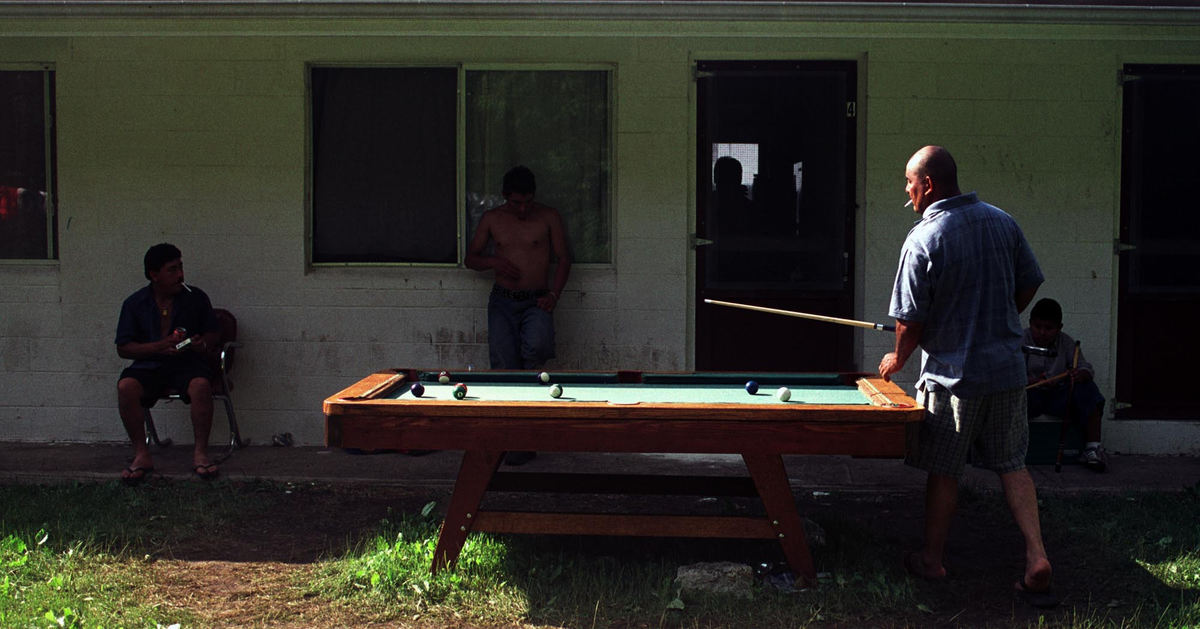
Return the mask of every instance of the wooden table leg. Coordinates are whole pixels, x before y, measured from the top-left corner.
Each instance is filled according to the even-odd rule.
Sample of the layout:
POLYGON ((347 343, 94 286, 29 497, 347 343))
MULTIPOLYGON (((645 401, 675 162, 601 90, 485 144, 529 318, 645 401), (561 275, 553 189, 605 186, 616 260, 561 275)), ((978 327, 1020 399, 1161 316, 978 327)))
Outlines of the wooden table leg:
POLYGON ((803 526, 803 519, 797 510, 790 488, 785 468, 781 456, 777 454, 742 454, 743 458, 752 477, 759 495, 764 505, 769 523, 776 529, 777 538, 792 569, 806 584, 816 585, 816 574, 803 526))
POLYGON ((453 492, 435 551, 431 572, 435 574, 443 567, 453 567, 460 553, 467 536, 471 530, 483 496, 503 456, 504 451, 474 451, 468 450, 464 454, 453 492))

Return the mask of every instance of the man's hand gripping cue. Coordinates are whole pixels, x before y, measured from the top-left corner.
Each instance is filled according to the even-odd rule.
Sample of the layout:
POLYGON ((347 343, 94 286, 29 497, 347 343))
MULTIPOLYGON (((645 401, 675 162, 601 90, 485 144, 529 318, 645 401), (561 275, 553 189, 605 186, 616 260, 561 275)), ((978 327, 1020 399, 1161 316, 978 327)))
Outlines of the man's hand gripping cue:
POLYGON ((911 355, 918 347, 923 327, 923 323, 909 322, 896 319, 896 340, 895 351, 886 354, 882 359, 879 365, 879 375, 886 381, 890 381, 890 376, 903 368, 911 355))

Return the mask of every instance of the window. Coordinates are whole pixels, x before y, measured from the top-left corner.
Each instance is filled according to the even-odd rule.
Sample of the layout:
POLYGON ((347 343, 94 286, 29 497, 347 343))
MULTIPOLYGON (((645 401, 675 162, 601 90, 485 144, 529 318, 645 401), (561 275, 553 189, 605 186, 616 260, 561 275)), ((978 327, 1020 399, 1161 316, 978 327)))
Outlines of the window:
POLYGON ((456 264, 482 213, 502 203, 500 180, 510 167, 523 163, 537 176, 537 199, 563 214, 575 262, 607 262, 611 261, 610 144, 610 78, 607 70, 479 70, 441 67, 371 68, 314 67, 311 71, 312 115, 312 263, 413 263, 456 264))
POLYGON ((54 101, 54 71, 44 68, 28 70, 0 70, 0 259, 54 259, 57 255, 57 233, 54 206, 54 142, 53 135, 54 101))
POLYGON ((312 75, 313 204, 312 223, 312 262, 407 262, 452 263, 457 262, 456 180, 457 70, 453 68, 314 68, 312 75))

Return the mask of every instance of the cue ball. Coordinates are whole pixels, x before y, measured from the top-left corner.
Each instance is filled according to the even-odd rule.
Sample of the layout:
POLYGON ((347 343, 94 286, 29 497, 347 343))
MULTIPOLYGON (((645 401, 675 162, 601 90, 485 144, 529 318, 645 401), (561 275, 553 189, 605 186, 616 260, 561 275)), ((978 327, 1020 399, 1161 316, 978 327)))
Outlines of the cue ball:
POLYGON ((459 383, 454 386, 453 394, 455 398, 460 400, 464 399, 467 395, 468 387, 463 383, 459 383))
POLYGON ((550 383, 550 375, 546 372, 542 371, 538 376, 539 380, 543 383, 550 383))
POLYGON ((424 386, 419 383, 415 383, 411 386, 410 391, 414 397, 419 397, 423 396, 425 391, 424 386))
POLYGON ((450 380, 450 374, 446 371, 441 371, 438 376, 438 382, 441 384, 448 384, 450 380))
POLYGON ((786 387, 780 387, 776 393, 776 397, 782 402, 786 402, 790 399, 791 395, 791 391, 786 387))
POLYGON ((751 395, 755 395, 759 389, 759 384, 755 381, 751 380, 745 383, 745 390, 751 395))
POLYGON ((552 398, 559 398, 562 396, 563 390, 562 386, 558 384, 554 384, 550 390, 550 394, 552 398))

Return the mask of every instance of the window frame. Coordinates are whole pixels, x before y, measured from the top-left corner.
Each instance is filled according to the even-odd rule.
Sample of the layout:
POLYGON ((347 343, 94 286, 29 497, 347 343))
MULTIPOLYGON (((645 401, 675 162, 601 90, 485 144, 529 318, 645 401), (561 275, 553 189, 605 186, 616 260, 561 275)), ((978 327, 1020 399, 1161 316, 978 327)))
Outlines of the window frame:
POLYGON ((0 63, 0 72, 26 72, 37 71, 42 73, 43 118, 43 140, 45 156, 45 189, 46 235, 46 256, 37 258, 0 258, 0 265, 57 265, 59 261, 57 194, 57 131, 56 127, 57 105, 57 74, 55 64, 47 62, 33 63, 0 63))
POLYGON ((463 268, 468 245, 467 236, 470 227, 467 223, 466 190, 467 139, 466 134, 467 100, 467 72, 510 71, 599 71, 604 72, 608 100, 606 126, 608 177, 605 183, 608 202, 607 261, 585 263, 573 262, 572 267, 608 268, 615 265, 617 212, 616 185, 616 119, 617 99, 615 91, 617 66, 612 63, 567 63, 413 62, 358 62, 348 61, 326 62, 309 61, 305 65, 305 250, 306 273, 325 269, 350 268, 425 268, 448 269, 463 268), (390 69, 418 68, 445 69, 453 68, 457 71, 455 137, 456 166, 455 185, 456 262, 368 262, 364 261, 314 262, 314 170, 315 161, 312 80, 313 70, 321 68, 390 69))

